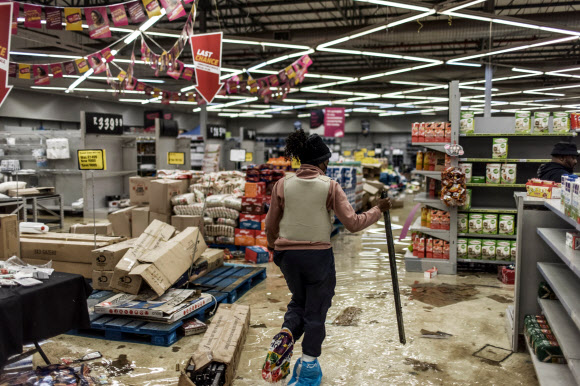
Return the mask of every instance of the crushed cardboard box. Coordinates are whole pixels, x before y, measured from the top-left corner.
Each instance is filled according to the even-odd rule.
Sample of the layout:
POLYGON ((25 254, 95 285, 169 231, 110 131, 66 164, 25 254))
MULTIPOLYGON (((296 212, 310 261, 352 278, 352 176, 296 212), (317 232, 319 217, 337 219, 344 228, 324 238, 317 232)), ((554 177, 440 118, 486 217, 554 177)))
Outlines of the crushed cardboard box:
MULTIPOLYGON (((92 266, 91 264, 64 262, 52 260, 52 268, 56 271, 75 274, 79 274, 88 279, 92 279, 92 266)), ((23 261, 29 264, 34 265, 43 265, 51 261, 51 259, 42 259, 22 258, 23 261)))
POLYGON ((171 219, 172 215, 170 214, 164 214, 152 212, 150 212, 149 215, 149 219, 150 223, 156 220, 169 224, 171 224, 171 219))
POLYGON ((108 219, 111 223, 113 228, 113 234, 116 236, 123 236, 128 238, 132 238, 132 210, 137 206, 132 206, 127 208, 121 209, 108 215, 108 219))
MULTIPOLYGON (((245 305, 231 304, 221 304, 208 329, 203 336, 201 341, 189 361, 187 365, 194 365, 196 371, 202 371, 213 362, 221 363, 226 365, 225 380, 224 386, 232 386, 248 331, 250 318, 250 307, 245 305)), ((178 386, 195 386, 186 372, 182 372, 179 381, 178 386)))
POLYGON ((112 236, 113 232, 112 224, 109 222, 103 222, 105 223, 89 224, 85 223, 75 224, 71 225, 69 232, 73 234, 89 234, 93 235, 96 233, 97 235, 112 236))
MULTIPOLYGON (((93 256, 92 250, 96 249, 94 241, 58 240, 22 237, 20 241, 21 251, 22 258, 35 259, 42 259, 63 262, 89 264, 92 268, 93 256)), ((106 243, 97 242, 97 248, 106 247, 106 243)))
POLYGON ((140 236, 150 223, 150 214, 149 207, 140 207, 132 209, 132 237, 136 238, 140 236))
POLYGON ((13 256, 20 256, 19 227, 17 215, 5 214, 0 216, 0 260, 5 260, 13 256))
POLYGON ((117 264, 128 250, 128 249, 132 247, 136 239, 131 239, 122 242, 106 246, 92 251, 93 257, 92 263, 93 267, 93 270, 100 271, 113 271, 117 264))
POLYGON ((188 227, 196 227, 200 228, 203 234, 205 234, 204 229, 204 221, 202 216, 180 215, 175 215, 171 217, 171 225, 175 227, 177 231, 182 231, 188 227))

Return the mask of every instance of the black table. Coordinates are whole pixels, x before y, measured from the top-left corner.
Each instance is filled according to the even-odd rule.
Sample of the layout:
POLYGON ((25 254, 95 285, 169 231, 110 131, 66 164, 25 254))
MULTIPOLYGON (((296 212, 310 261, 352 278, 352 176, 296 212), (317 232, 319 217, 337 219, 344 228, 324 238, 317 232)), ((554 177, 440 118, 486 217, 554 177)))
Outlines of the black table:
POLYGON ((22 353, 23 344, 34 343, 45 359, 44 354, 37 344, 38 341, 62 334, 72 329, 85 328, 90 328, 87 299, 93 291, 81 275, 53 272, 49 280, 43 280, 43 284, 31 287, 0 287, 0 371, 11 355, 22 353))

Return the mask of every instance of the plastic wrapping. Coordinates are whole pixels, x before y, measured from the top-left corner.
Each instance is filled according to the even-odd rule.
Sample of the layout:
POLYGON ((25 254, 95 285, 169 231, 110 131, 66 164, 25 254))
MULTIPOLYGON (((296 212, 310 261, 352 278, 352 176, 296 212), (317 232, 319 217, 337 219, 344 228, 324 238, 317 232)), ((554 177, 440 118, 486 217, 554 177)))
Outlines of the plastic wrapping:
POLYGON ((176 215, 182 215, 201 216, 203 211, 203 203, 194 203, 196 204, 186 205, 178 205, 174 206, 173 210, 176 215))
POLYGON ((441 200, 448 206, 461 206, 465 204, 467 199, 467 192, 465 178, 466 180, 465 173, 459 168, 451 167, 446 169, 442 173, 442 179, 441 200))
POLYGON ((224 207, 214 207, 212 208, 206 208, 205 215, 212 218, 221 218, 238 219, 239 215, 239 212, 233 209, 228 208, 224 207))
POLYGON ((205 228, 205 232, 207 236, 221 236, 234 237, 235 231, 235 227, 231 226, 223 225, 206 225, 205 228))
POLYGON ((185 194, 177 195, 171 198, 171 201, 172 205, 190 205, 196 203, 196 195, 193 193, 187 193, 185 194))

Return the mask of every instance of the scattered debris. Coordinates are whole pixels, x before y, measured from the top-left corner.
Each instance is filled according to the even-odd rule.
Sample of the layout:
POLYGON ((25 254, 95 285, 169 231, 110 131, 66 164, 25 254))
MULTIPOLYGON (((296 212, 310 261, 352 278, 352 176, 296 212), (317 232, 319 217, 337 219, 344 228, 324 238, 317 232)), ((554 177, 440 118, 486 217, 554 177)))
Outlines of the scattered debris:
POLYGON ((491 295, 487 296, 487 297, 500 303, 505 303, 505 304, 509 303, 513 303, 513 298, 509 298, 501 295, 493 294, 495 295, 491 295))
POLYGON ((357 307, 347 307, 337 316, 333 323, 334 325, 343 326, 354 326, 357 324, 357 320, 362 312, 362 309, 357 307))
POLYGON ((120 354, 119 357, 111 362, 103 361, 102 364, 106 369, 109 377, 124 375, 134 370, 132 361, 129 361, 126 354, 120 354))
POLYGON ((283 307, 279 308, 279 310, 283 312, 287 312, 287 307, 283 307))
POLYGON ((504 361, 514 353, 510 350, 487 344, 472 354, 475 357, 479 358, 483 362, 492 365, 496 366, 500 366, 500 363, 504 361))
POLYGON ((381 292, 365 294, 364 297, 367 298, 386 298, 388 294, 389 293, 385 291, 381 291, 381 292))
POLYGON ((431 369, 435 371, 440 372, 442 371, 437 364, 425 362, 412 358, 405 358, 406 365, 407 364, 413 366, 413 369, 419 371, 423 371, 423 372, 427 371, 431 369))
POLYGON ((268 302, 273 303, 280 303, 281 301, 277 299, 271 298, 267 298, 268 302))
POLYGON ((377 324, 380 322, 376 320, 371 320, 373 321, 368 322, 368 324, 377 324))
POLYGON ((479 292, 474 285, 463 284, 457 285, 453 285, 445 283, 440 284, 426 283, 414 283, 412 287, 411 295, 414 300, 417 300, 435 307, 441 307, 455 304, 462 301, 471 300, 475 295, 479 294, 479 292))
POLYGON ((182 347, 177 346, 173 346, 175 347, 172 347, 172 352, 179 352, 181 348, 182 347))
POLYGON ((266 324, 262 323, 258 324, 250 325, 250 328, 267 328, 266 324))
POLYGON ((439 339, 449 339, 447 338, 454 336, 451 334, 440 331, 435 332, 423 329, 421 329, 422 338, 439 339))

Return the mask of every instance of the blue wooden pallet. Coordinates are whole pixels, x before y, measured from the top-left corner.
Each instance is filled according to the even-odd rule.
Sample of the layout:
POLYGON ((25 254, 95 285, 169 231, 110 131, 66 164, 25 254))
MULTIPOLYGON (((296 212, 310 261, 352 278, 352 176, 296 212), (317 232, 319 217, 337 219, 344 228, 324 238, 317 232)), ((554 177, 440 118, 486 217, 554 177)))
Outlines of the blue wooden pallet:
POLYGON ((226 294, 227 298, 224 302, 229 304, 233 303, 248 291, 266 278, 266 268, 262 267, 257 267, 246 265, 226 263, 221 267, 197 279, 193 283, 194 286, 203 288, 203 292, 212 293, 217 297, 217 294, 226 294))
MULTIPOLYGON (((126 317, 90 313, 91 329, 71 330, 67 334, 108 340, 146 344, 169 347, 183 337, 178 334, 178 329, 187 319, 196 318, 204 323, 207 319, 207 311, 215 307, 215 301, 210 302, 178 321, 171 324, 161 323, 126 317)), ((227 294, 219 294, 211 293, 216 299, 218 304, 227 300, 227 294)))
POLYGON ((240 251, 245 252, 246 248, 245 246, 230 245, 222 244, 211 244, 207 247, 211 248, 220 249, 228 249, 231 251, 240 251))

